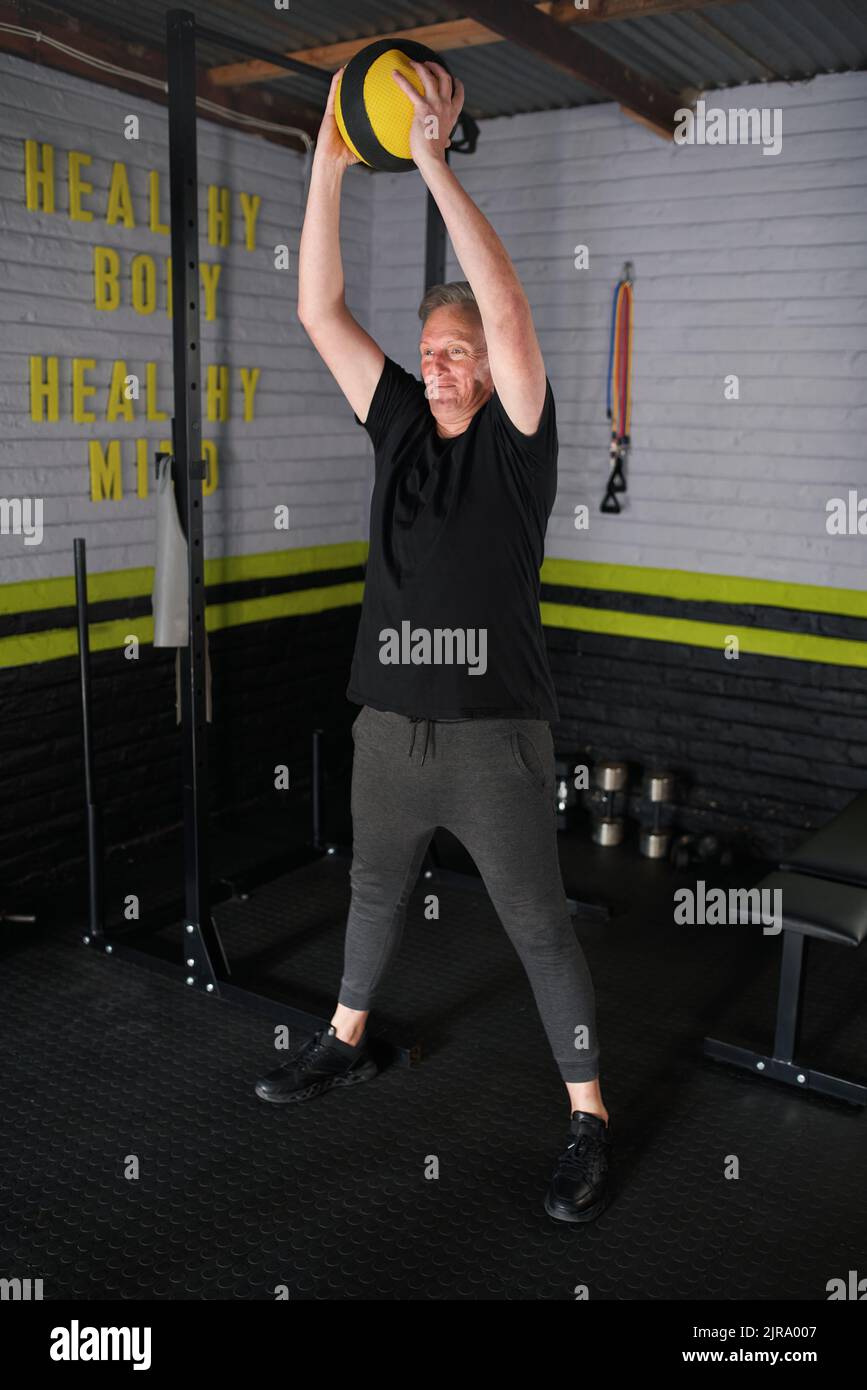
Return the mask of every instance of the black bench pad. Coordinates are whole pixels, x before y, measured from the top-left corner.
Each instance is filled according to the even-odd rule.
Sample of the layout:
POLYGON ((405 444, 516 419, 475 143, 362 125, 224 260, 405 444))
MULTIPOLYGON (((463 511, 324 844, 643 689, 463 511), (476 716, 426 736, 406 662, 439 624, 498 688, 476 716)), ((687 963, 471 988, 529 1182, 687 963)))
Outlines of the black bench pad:
MULTIPOLYGON (((772 894, 778 889, 781 893, 781 916, 783 929, 851 946, 859 946, 867 937, 867 889, 797 873, 774 871, 755 886, 772 894)), ((776 900, 772 896, 770 900, 772 911, 776 900)))
POLYGON ((824 827, 811 836, 781 863, 780 869, 828 877, 842 883, 857 884, 867 888, 867 791, 858 795, 824 827))

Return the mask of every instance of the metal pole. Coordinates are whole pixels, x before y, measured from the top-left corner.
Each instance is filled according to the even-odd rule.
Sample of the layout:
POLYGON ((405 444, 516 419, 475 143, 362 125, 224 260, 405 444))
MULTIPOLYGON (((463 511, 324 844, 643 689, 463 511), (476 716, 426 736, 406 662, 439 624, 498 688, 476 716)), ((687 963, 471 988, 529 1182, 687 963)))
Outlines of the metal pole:
POLYGON ((103 937, 104 921, 103 878, 103 846, 101 814, 95 798, 93 766, 91 679, 89 644, 86 545, 84 538, 74 538, 74 560, 83 733, 83 747, 87 818, 89 898, 88 911, 89 934, 92 940, 103 937))
POLYGON ((321 757, 322 729, 314 729, 312 737, 312 844, 313 848, 318 850, 322 848, 321 841, 321 757))
POLYGON ((271 51, 265 48, 206 25, 196 24, 196 33, 199 38, 220 45, 224 45, 234 52, 244 54, 258 60, 319 81, 325 87, 330 85, 332 74, 313 64, 303 62, 285 54, 271 51))
MULTIPOLYGON (((182 658, 181 721, 184 804, 185 915, 183 938, 183 974, 187 984, 223 999, 259 1010, 307 1034, 327 1027, 329 1021, 229 981, 230 970, 217 928, 211 916, 207 845, 208 788, 207 783, 205 673, 205 606, 202 482, 206 474, 201 447, 201 343, 199 335, 199 278, 195 99, 196 95, 195 18, 189 11, 175 10, 166 14, 169 111, 171 238, 173 311, 172 330, 174 402, 173 423, 173 474, 179 515, 187 538, 189 593, 188 646, 180 649, 182 658)), ((151 969, 174 975, 177 967, 120 940, 105 948, 115 958, 132 960, 151 969)), ((405 1065, 419 1059, 420 1045, 406 1047, 385 1037, 380 1024, 376 1036, 405 1065)), ((86 651, 87 625, 79 607, 80 650, 86 651)), ((89 768, 90 724, 86 724, 86 761, 89 768)), ((86 585, 79 584, 79 605, 86 600, 86 585)), ((92 793, 92 778, 88 771, 88 799, 92 793)), ((92 866, 99 868, 99 854, 94 852, 92 866)))
POLYGON ((202 481, 206 471, 201 444, 202 348, 199 323, 198 186, 197 168, 195 18, 189 11, 173 10, 166 15, 169 113, 171 244, 172 260, 174 419, 174 475, 179 515, 187 540, 189 595, 188 646, 181 648, 181 707, 186 921, 184 947, 185 960, 192 951, 191 982, 214 989, 214 957, 224 955, 210 917, 208 845, 208 794, 205 677, 205 596, 202 481))

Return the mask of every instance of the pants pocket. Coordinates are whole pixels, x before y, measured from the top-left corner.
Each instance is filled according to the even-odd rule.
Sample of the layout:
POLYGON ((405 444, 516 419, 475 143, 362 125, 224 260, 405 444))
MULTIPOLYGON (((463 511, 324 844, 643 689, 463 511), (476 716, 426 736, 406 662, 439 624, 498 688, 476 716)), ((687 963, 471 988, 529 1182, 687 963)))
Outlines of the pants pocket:
POLYGON ((536 792, 540 794, 546 791, 549 783, 548 754, 547 750, 543 753, 538 745, 542 739, 534 737, 525 729, 512 725, 510 733, 510 743, 513 760, 525 779, 529 782, 536 792))

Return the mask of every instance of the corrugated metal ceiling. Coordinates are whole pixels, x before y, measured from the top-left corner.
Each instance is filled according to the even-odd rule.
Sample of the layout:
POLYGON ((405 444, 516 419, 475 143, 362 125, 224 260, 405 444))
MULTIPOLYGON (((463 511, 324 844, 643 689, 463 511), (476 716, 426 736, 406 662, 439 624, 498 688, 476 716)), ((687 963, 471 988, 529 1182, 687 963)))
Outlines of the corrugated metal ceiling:
POLYGON ((750 3, 713 7, 698 11, 595 25, 589 33, 600 48, 676 92, 690 87, 717 88, 767 80, 798 80, 824 73, 845 71, 867 67, 867 5, 857 0, 754 0, 750 3))
MULTIPOLYGON (((698 11, 576 26, 584 36, 640 73, 677 92, 692 88, 713 89, 766 80, 792 80, 867 67, 867 5, 858 0, 745 0, 741 3, 708 6, 698 11)), ((357 38, 374 38, 396 30, 452 20, 456 11, 442 4, 387 4, 377 0, 321 0, 321 4, 292 0, 289 10, 275 10, 273 0, 187 0, 199 21, 275 51, 291 51, 357 38)), ((582 105, 607 99, 514 44, 506 41, 448 51, 449 66, 465 84, 467 111, 477 119, 582 105)), ((170 0, 140 0, 122 7, 114 0, 64 0, 62 8, 90 24, 161 49, 165 43, 165 13, 177 5, 170 0)), ((318 109, 322 104, 322 84, 301 76, 262 85, 292 95, 318 109)), ((201 41, 199 56, 208 65, 238 60, 241 54, 201 41)))

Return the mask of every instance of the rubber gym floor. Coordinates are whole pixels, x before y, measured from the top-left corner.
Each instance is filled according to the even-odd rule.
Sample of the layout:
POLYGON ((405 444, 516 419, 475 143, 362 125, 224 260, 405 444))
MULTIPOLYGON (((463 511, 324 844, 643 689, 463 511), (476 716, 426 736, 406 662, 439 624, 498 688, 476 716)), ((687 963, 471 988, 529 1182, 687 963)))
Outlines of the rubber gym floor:
MULTIPOLYGON (((701 1057, 704 1034, 765 1048, 771 1044, 781 941, 753 927, 674 926, 672 889, 699 876, 642 860, 631 846, 602 851, 572 829, 559 837, 566 891, 609 900, 611 919, 576 924, 593 973, 602 1043, 602 1080, 614 1144, 613 1203, 596 1223, 572 1227, 552 1222, 541 1206, 553 1163, 568 1139, 568 1105, 526 978, 484 891, 439 886, 440 921, 423 917, 424 880, 415 889, 400 950, 372 1018, 423 1049, 419 1065, 392 1065, 369 1083, 297 1106, 270 1106, 255 1098, 252 1083, 275 1063, 272 1020, 83 945, 75 916, 33 927, 3 926, 2 1261, 6 1277, 42 1278, 45 1299, 272 1300, 281 1294, 296 1300, 572 1300, 579 1285, 601 1300, 824 1300, 826 1281, 862 1264, 867 1226, 865 1111, 769 1082, 701 1057), (740 1162, 737 1179, 724 1176, 732 1154, 740 1162), (440 1176, 424 1176, 434 1155, 440 1176)), ((329 1018, 340 973, 349 884, 346 860, 322 858, 215 909, 236 976, 329 1018)), ((809 949, 800 1058, 862 1080, 867 1069, 867 1020, 862 1006, 867 958, 814 939, 809 949)), ((701 871, 707 882, 753 884, 767 866, 745 872, 701 871)), ((158 933, 164 951, 179 953, 181 931, 174 925, 158 933)))

